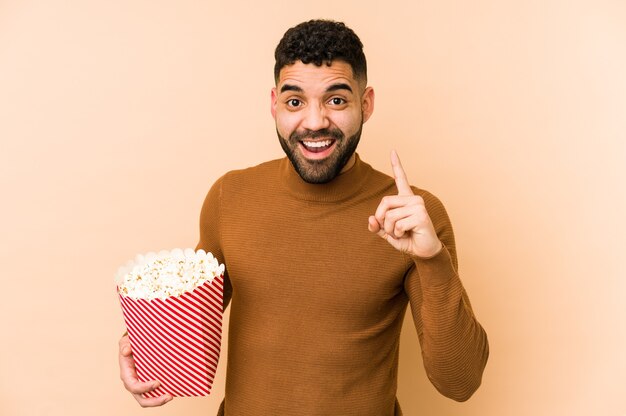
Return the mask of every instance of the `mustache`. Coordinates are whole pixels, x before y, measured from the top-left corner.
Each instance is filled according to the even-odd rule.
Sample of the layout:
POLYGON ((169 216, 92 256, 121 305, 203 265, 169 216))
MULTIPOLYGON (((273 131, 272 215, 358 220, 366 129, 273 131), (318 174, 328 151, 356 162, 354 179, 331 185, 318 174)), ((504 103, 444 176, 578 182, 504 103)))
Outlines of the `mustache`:
POLYGON ((327 128, 314 131, 310 130, 306 130, 302 132, 298 132, 294 131, 289 137, 291 141, 302 141, 306 139, 329 138, 337 140, 341 140, 345 137, 341 130, 336 128, 330 129, 327 128))

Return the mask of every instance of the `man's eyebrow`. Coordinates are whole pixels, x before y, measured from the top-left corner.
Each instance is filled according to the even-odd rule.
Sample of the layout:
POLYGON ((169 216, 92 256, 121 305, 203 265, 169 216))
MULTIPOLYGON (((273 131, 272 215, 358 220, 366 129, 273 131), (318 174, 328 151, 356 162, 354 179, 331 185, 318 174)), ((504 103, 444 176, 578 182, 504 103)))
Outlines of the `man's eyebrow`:
POLYGON ((303 90, 301 87, 294 85, 289 84, 285 84, 281 87, 280 92, 281 93, 288 91, 303 92, 303 90))
POLYGON ((331 92, 339 90, 347 90, 352 93, 353 93, 353 91, 349 84, 343 83, 338 83, 330 86, 326 89, 326 92, 331 92))

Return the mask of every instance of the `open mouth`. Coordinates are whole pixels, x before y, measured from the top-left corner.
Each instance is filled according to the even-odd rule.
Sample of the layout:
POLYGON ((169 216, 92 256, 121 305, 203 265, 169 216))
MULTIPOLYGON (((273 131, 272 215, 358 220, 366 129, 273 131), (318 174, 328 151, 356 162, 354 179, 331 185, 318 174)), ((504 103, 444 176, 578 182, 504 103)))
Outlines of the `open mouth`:
POLYGON ((329 139, 325 140, 316 140, 318 141, 307 140, 299 141, 302 145, 308 152, 313 153, 321 153, 331 148, 335 141, 334 139, 329 139))

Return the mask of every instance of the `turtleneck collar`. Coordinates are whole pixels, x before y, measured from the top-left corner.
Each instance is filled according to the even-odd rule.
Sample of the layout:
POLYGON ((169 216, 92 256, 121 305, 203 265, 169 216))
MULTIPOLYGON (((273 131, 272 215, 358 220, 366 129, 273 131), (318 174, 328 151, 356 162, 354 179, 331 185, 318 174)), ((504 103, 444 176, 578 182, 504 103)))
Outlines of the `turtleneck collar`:
POLYGON ((283 158, 280 163, 280 168, 281 182, 288 191, 297 198, 310 201, 321 202, 337 202, 350 198, 359 192, 369 175, 371 168, 368 164, 362 162, 358 154, 355 154, 355 163, 350 169, 340 174, 328 183, 322 184, 312 184, 305 181, 301 178, 287 157, 283 158))

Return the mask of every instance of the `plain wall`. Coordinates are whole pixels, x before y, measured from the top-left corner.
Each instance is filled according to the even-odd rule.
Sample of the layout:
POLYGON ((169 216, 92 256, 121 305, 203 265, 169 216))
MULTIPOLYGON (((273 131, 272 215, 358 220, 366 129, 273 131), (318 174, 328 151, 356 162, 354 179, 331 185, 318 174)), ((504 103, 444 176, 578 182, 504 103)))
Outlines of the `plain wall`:
MULTIPOLYGON (((462 405, 440 396, 425 378, 415 331, 408 315, 402 335, 398 396, 406 415, 626 415, 626 323, 624 258, 626 150, 626 3, 617 0, 467 1, 403 1, 231 2, 139 0, 57 1, 0 0, 0 258, 3 297, 0 303, 0 415, 146 415, 120 384, 116 344, 124 328, 112 277, 119 266, 139 252, 196 246, 200 206, 211 184, 225 172, 282 156, 269 110, 274 48, 286 29, 302 21, 320 17, 346 21, 361 37, 368 58, 370 83, 376 90, 376 110, 364 129, 358 153, 378 170, 390 173, 389 150, 397 148, 411 182, 438 195, 447 207, 456 232, 461 276, 477 315, 489 334, 491 355, 480 390, 462 405)), ((209 398, 177 399, 151 415, 214 415, 223 395, 224 358, 209 398)))

